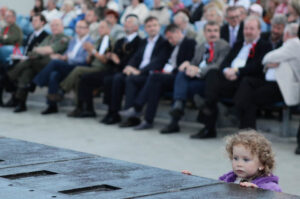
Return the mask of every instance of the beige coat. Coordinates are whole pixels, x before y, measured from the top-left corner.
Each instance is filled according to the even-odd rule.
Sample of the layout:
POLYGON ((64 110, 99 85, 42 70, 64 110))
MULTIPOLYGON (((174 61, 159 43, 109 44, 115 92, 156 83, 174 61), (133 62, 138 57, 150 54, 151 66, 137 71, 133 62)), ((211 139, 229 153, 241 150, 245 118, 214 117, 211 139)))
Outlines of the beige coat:
POLYGON ((290 106, 296 105, 300 103, 300 46, 300 42, 299 38, 293 38, 284 42, 283 46, 266 54, 263 60, 263 65, 274 62, 280 63, 279 67, 275 68, 275 77, 286 104, 290 106))

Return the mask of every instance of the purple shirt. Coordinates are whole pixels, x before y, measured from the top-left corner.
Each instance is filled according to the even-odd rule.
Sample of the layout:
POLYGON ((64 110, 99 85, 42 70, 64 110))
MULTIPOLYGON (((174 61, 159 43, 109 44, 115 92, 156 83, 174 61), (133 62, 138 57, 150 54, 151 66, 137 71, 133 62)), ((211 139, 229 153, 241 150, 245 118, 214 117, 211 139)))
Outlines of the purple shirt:
MULTIPOLYGON (((281 188, 279 187, 278 182, 279 178, 277 177, 272 174, 269 176, 265 176, 256 178, 250 182, 256 184, 258 187, 264 189, 279 192, 281 192, 281 188)), ((226 182, 235 182, 237 175, 232 171, 229 172, 229 173, 222 175, 224 176, 219 177, 219 180, 226 182)))

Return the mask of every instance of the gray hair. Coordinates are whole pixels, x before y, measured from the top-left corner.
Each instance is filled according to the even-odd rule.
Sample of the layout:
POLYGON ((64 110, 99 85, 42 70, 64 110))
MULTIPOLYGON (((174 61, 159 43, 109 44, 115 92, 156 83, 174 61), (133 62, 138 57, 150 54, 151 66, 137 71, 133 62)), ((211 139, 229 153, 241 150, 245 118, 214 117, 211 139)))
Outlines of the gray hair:
POLYGON ((219 8, 215 7, 211 7, 207 9, 206 12, 208 12, 215 11, 217 15, 217 16, 221 18, 221 21, 223 21, 224 15, 223 17, 223 13, 219 8))
POLYGON ((261 27, 260 18, 257 16, 252 15, 250 16, 249 16, 245 19, 244 24, 245 24, 249 21, 257 21, 258 25, 258 28, 261 29, 261 27))
POLYGON ((180 19, 186 23, 189 23, 189 18, 186 14, 182 12, 178 12, 174 17, 174 22, 176 19, 180 19))
POLYGON ((288 32, 291 36, 296 37, 298 36, 298 32, 299 26, 297 23, 289 23, 291 24, 287 24, 284 31, 286 33, 288 32))
POLYGON ((272 19, 271 22, 272 26, 273 24, 278 25, 283 25, 285 26, 287 22, 287 17, 283 14, 275 14, 272 19))
POLYGON ((135 24, 138 28, 140 25, 139 20, 137 16, 132 15, 128 15, 125 20, 125 21, 130 18, 133 18, 134 20, 134 26, 135 24))

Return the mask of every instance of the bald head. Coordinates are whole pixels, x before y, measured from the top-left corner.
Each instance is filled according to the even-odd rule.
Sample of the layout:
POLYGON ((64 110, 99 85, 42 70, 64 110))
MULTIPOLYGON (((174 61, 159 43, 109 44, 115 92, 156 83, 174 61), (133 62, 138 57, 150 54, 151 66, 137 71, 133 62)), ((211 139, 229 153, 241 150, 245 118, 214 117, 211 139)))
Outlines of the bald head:
POLYGON ((55 35, 63 33, 64 29, 64 27, 62 21, 59 19, 55 19, 51 21, 50 25, 52 34, 55 35))

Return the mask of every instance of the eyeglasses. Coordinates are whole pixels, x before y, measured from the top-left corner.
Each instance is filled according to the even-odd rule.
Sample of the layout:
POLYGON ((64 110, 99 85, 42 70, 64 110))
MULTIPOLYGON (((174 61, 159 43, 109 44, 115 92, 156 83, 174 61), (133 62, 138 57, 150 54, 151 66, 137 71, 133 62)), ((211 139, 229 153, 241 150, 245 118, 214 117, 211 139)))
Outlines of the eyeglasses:
POLYGON ((76 29, 85 29, 89 27, 83 26, 76 26, 76 29))
POLYGON ((241 16, 238 15, 236 16, 228 16, 227 18, 232 20, 233 19, 237 19, 241 16))

